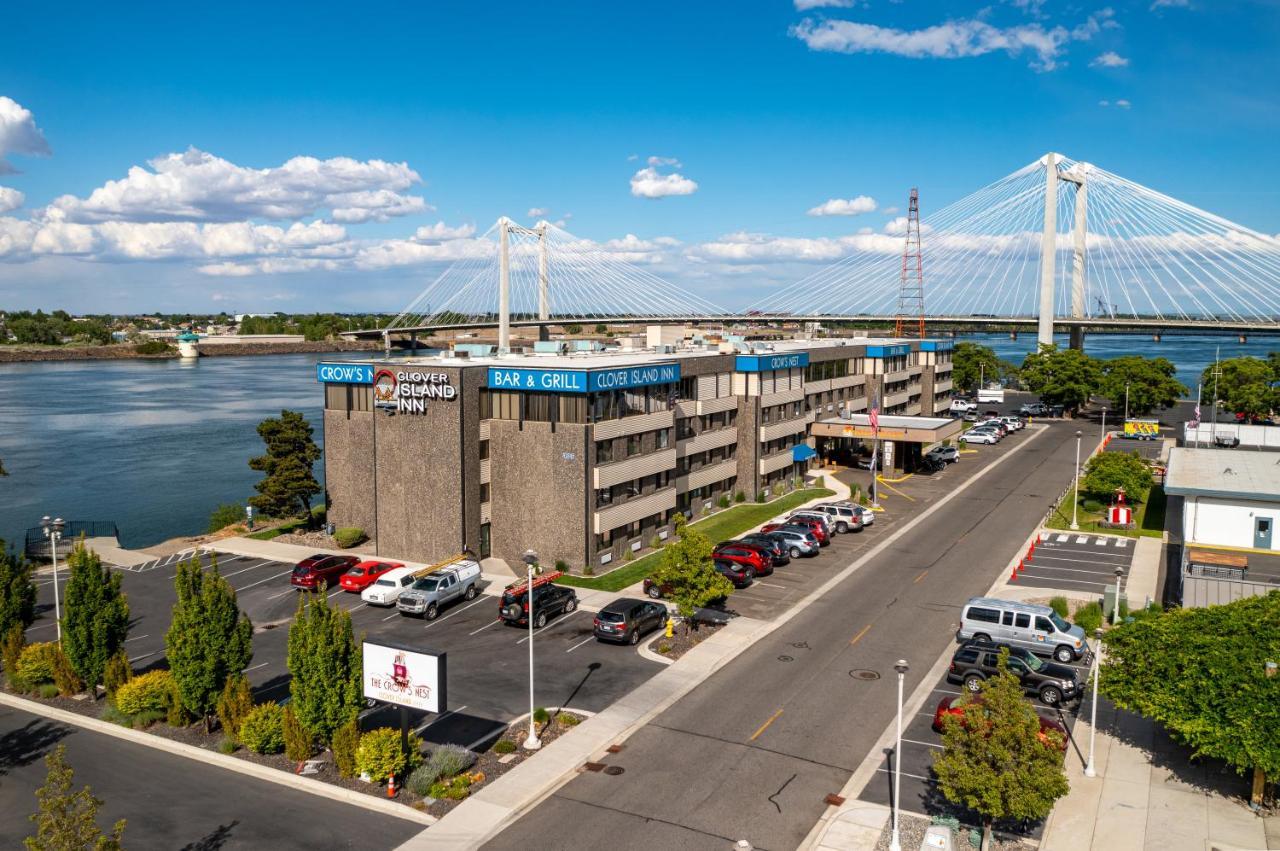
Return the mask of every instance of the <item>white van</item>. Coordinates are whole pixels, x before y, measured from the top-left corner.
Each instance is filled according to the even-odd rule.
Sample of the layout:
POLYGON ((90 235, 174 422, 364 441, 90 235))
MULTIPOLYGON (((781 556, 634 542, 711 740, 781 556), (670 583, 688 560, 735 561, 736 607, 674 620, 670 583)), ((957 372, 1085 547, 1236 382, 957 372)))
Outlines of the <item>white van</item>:
POLYGON ((1041 655, 1050 655, 1059 662, 1068 663, 1079 659, 1089 651, 1083 628, 1071 624, 1063 619, 1047 606, 988 598, 972 598, 963 606, 957 639, 962 642, 972 639, 990 640, 1022 648, 1041 655))
POLYGON ((362 592, 361 597, 368 605, 387 606, 394 606, 401 593, 413 584, 414 580, 413 574, 421 568, 405 567, 394 569, 383 574, 362 592))

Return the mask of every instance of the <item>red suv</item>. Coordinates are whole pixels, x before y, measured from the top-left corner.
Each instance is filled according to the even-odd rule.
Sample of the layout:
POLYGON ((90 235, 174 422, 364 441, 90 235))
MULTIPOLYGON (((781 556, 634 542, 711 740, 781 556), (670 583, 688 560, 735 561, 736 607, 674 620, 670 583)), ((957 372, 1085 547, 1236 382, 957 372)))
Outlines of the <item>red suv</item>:
POLYGON ((360 562, 351 567, 341 578, 340 585, 343 590, 350 592, 360 592, 372 584, 383 574, 395 568, 404 567, 402 563, 371 560, 360 562))
POLYGON ((750 568, 758 577, 773 574, 772 556, 761 547, 739 542, 725 542, 718 545, 712 552, 712 559, 730 562, 741 567, 750 568))
POLYGON ((324 588, 331 588, 338 584, 342 575, 359 562, 358 557, 330 555, 321 553, 313 555, 297 563, 292 572, 290 582, 295 588, 312 591, 319 590, 322 584, 324 588))
POLYGON ((801 526, 808 529, 822 547, 829 546, 830 540, 825 524, 820 519, 801 516, 793 516, 787 518, 784 522, 768 524, 761 528, 763 532, 768 532, 788 526, 801 526))

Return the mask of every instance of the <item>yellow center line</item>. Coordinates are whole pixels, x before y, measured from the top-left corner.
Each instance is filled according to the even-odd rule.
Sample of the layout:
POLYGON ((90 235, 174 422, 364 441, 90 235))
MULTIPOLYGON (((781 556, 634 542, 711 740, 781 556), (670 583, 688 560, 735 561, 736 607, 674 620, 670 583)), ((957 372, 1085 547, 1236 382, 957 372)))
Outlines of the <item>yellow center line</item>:
POLYGON ((929 571, 926 569, 917 576, 913 582, 913 584, 917 584, 921 582, 925 577, 929 571))
POLYGON ((865 635, 871 627, 870 623, 861 630, 855 636, 850 643, 851 646, 856 645, 865 635))
POLYGON ((765 722, 757 730, 750 738, 749 741, 754 741, 785 711, 780 708, 765 722))

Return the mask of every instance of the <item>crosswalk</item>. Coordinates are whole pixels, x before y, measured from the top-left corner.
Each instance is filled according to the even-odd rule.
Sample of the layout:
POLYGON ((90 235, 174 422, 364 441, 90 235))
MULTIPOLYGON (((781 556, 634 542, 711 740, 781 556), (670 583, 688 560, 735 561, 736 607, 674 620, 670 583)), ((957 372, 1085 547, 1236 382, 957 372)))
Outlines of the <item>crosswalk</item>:
POLYGON ((1072 543, 1080 545, 1092 545, 1102 547, 1110 546, 1119 549, 1128 548, 1131 539, 1115 537, 1062 534, 1058 534, 1054 536, 1049 536, 1044 539, 1047 540, 1051 537, 1056 543, 1072 543))

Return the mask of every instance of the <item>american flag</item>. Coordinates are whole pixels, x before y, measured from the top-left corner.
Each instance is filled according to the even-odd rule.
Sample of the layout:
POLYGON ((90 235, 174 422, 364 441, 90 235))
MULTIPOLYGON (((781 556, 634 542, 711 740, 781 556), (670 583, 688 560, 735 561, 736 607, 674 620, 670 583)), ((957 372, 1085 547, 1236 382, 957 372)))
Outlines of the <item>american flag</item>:
POLYGON ((869 412, 869 423, 874 436, 878 438, 879 420, 879 397, 878 394, 869 412))

